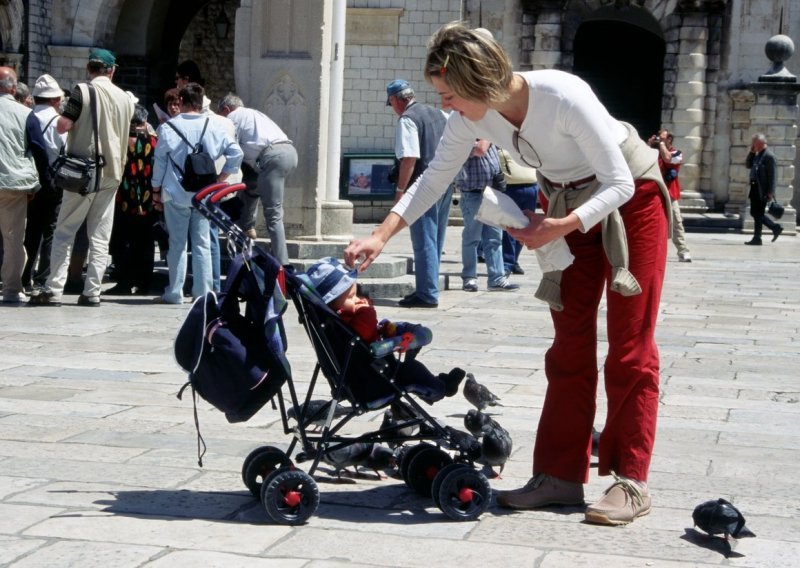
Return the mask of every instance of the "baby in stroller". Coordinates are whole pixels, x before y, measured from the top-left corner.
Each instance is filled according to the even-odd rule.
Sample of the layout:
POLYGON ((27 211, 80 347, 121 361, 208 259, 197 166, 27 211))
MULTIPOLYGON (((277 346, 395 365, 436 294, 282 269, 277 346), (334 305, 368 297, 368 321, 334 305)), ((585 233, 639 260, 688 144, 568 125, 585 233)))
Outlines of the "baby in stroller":
MULTIPOLYGON (((413 325, 402 322, 391 322, 384 319, 379 323, 373 302, 361 289, 357 281, 357 271, 348 269, 337 260, 331 257, 326 257, 319 260, 305 272, 308 280, 325 303, 367 344, 372 344, 377 341, 394 337, 413 325)), ((465 371, 457 367, 448 372, 435 375, 416 359, 417 349, 409 349, 399 364, 395 377, 396 383, 430 404, 442 399, 457 394, 461 382, 465 376, 465 371)))

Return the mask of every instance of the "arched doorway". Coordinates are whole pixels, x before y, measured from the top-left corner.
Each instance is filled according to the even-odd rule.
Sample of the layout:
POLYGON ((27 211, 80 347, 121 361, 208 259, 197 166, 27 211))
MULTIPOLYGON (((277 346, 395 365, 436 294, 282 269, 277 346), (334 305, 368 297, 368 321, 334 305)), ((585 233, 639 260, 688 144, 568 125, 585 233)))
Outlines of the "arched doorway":
POLYGON ((658 24, 649 13, 637 8, 622 10, 603 8, 590 16, 579 26, 574 43, 574 72, 588 82, 614 117, 633 124, 644 139, 657 131, 661 123, 664 67, 665 43, 658 24))

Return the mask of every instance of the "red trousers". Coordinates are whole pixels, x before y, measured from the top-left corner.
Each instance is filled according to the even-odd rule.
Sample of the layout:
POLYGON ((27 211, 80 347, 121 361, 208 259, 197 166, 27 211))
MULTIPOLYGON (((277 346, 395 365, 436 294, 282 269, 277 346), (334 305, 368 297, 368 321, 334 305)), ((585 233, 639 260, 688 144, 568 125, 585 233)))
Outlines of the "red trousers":
MULTIPOLYGON (((668 226, 664 200, 658 186, 654 182, 637 181, 635 194, 620 210, 625 226, 629 251, 629 269, 642 288, 642 294, 626 297, 609 290, 610 266, 602 246, 599 224, 586 233, 575 231, 565 238, 576 261, 563 272, 561 283, 562 312, 551 311, 555 334, 553 343, 545 357, 545 370, 548 384, 533 453, 533 471, 576 483, 587 483, 589 471, 592 427, 595 419, 598 376, 597 353, 597 320, 599 304, 605 289, 607 301, 607 330, 608 352, 603 370, 608 409, 599 447, 599 475, 608 475, 611 470, 622 476, 642 481, 647 480, 655 436, 659 390, 659 356, 654 336, 665 269, 668 226)), ((545 209, 547 203, 540 194, 545 209)))

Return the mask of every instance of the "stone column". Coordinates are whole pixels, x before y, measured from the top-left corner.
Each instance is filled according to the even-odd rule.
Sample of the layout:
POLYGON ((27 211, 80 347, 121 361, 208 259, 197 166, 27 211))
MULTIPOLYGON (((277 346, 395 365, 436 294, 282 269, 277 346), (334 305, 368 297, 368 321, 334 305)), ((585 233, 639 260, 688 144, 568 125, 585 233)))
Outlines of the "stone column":
POLYGON ((288 239, 322 240, 331 235, 340 240, 352 234, 352 206, 349 202, 331 201, 326 185, 330 84, 332 48, 332 0, 315 1, 307 0, 242 0, 236 15, 234 58, 236 89, 243 99, 275 120, 293 141, 298 152, 299 166, 288 179, 284 200, 284 224, 288 239))
POLYGON ((674 98, 675 106, 672 116, 674 135, 680 142, 684 160, 680 175, 682 195, 680 203, 682 211, 687 212, 696 211, 704 213, 707 209, 706 203, 699 192, 700 170, 704 145, 704 136, 707 54, 708 31, 706 14, 684 14, 682 25, 679 30, 678 54, 676 59, 677 67, 674 98))

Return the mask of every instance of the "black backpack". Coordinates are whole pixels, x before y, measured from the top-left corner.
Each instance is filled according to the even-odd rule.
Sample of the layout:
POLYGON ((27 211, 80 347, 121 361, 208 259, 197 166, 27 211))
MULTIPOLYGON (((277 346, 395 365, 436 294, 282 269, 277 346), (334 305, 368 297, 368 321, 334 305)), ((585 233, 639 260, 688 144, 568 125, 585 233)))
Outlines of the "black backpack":
POLYGON ((188 146, 192 150, 186 155, 183 170, 169 157, 173 165, 181 175, 181 184, 184 190, 191 192, 196 192, 207 186, 216 182, 217 174, 215 161, 204 148, 202 141, 209 121, 207 117, 197 145, 193 145, 186 137, 170 120, 165 123, 173 129, 188 146))

